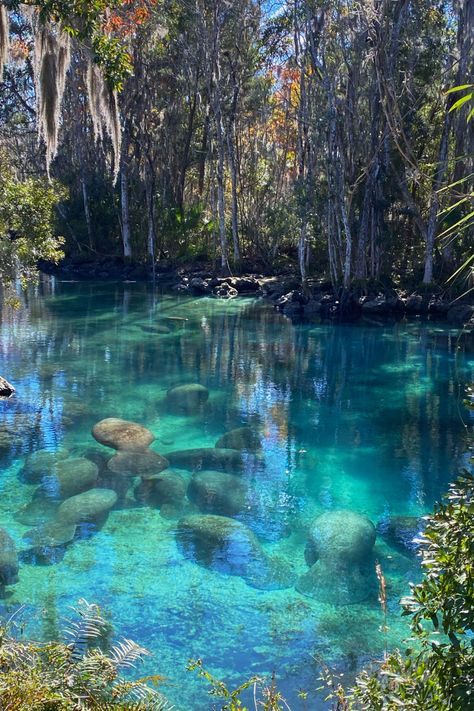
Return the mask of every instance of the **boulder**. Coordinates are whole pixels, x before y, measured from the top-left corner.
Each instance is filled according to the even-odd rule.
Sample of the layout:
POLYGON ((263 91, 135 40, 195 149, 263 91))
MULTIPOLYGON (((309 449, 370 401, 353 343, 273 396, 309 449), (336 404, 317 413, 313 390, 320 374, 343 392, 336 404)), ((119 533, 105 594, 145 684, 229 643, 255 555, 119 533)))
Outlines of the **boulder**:
POLYGON ((376 539, 376 531, 374 526, 368 518, 357 513, 347 510, 338 510, 324 513, 316 518, 312 523, 309 530, 309 535, 305 553, 306 562, 312 566, 319 558, 343 560, 351 562, 357 562, 365 560, 372 550, 376 539))
POLYGON ((234 475, 212 470, 194 472, 188 488, 188 497, 202 512, 233 516, 242 511, 246 507, 247 488, 243 481, 234 475))
POLYGON ((53 521, 56 517, 57 511, 59 506, 59 502, 45 497, 41 497, 33 500, 27 504, 14 514, 15 520, 24 525, 29 526, 38 526, 53 521))
POLYGON ((111 490, 97 488, 77 495, 67 499, 59 506, 57 517, 57 522, 76 524, 87 522, 95 523, 105 517, 117 501, 117 493, 111 490))
POLYGON ((215 297, 226 299, 234 298, 238 296, 238 290, 232 286, 226 281, 213 288, 213 293, 215 297))
POLYGON ((186 480, 179 474, 169 469, 152 476, 144 478, 134 492, 138 501, 161 509, 166 506, 168 513, 174 512, 175 516, 181 513, 185 498, 187 485, 186 480))
POLYGON ((35 495, 41 497, 45 495, 55 499, 65 499, 90 489, 96 485, 98 474, 98 468, 93 462, 85 458, 82 457, 78 458, 69 458, 58 461, 54 469, 51 473, 43 478, 41 486, 35 495))
POLYGON ((27 456, 23 467, 20 471, 20 475, 22 480, 30 484, 39 484, 44 477, 55 473, 56 467, 59 462, 69 457, 69 451, 65 449, 60 449, 55 451, 43 450, 39 450, 27 456))
POLYGON ((0 376, 0 398, 9 398, 15 393, 15 389, 7 380, 0 376))
POLYGON ((189 470, 206 469, 225 471, 232 473, 241 471, 244 463, 242 452, 237 450, 224 448, 194 448, 196 449, 180 450, 167 453, 167 458, 172 466, 189 470))
POLYGON ((120 451, 108 461, 107 468, 114 473, 122 475, 148 477, 158 474, 169 467, 169 461, 159 454, 149 449, 141 451, 120 451))
POLYGON ((224 574, 240 576, 250 585, 259 589, 278 589, 291 586, 293 582, 292 572, 283 561, 273 559, 266 555, 254 533, 242 523, 227 517, 207 514, 187 516, 179 521, 176 533, 178 542, 185 556, 198 564, 224 574))
POLYGON ((119 450, 128 450, 132 451, 145 449, 156 439, 151 431, 139 424, 117 418, 106 418, 95 424, 92 430, 92 436, 100 443, 106 446, 119 450))
POLYGON ((454 302, 450 307, 447 313, 447 320, 450 322, 461 326, 468 322, 474 313, 474 307, 466 303, 458 303, 454 302))
POLYGON ((258 451, 261 446, 260 436, 248 427, 241 427, 232 430, 222 435, 216 443, 215 447, 222 449, 247 450, 253 452, 258 451))
POLYGON ((177 414, 191 415, 197 413, 207 401, 209 397, 209 392, 207 388, 197 383, 185 384, 171 388, 167 393, 166 398, 166 403, 170 412, 177 414))
POLYGON ((19 569, 18 558, 16 547, 14 542, 5 529, 0 528, 0 585, 3 586, 15 584, 18 580, 18 573, 19 569))

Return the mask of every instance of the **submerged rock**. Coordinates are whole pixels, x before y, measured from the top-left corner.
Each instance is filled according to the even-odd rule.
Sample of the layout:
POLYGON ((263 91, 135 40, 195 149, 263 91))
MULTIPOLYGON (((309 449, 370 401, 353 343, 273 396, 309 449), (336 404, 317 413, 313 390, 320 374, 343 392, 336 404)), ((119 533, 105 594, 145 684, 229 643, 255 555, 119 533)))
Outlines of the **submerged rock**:
POLYGON ((24 525, 31 526, 39 526, 55 519, 60 503, 49 498, 41 497, 33 500, 27 504, 14 514, 15 520, 24 525))
POLYGON ((292 586, 293 577, 288 565, 265 554, 255 534, 241 522, 222 516, 208 515, 192 515, 179 520, 176 536, 186 557, 201 565, 225 574, 242 577, 249 585, 261 589, 278 589, 292 586))
POLYGON ((319 601, 339 605, 350 604, 360 602, 370 596, 376 588, 372 551, 376 538, 375 528, 368 518, 351 511, 341 510, 327 512, 316 518, 310 526, 309 537, 305 551, 306 562, 311 566, 310 570, 299 578, 296 588, 301 593, 313 597, 319 601))
POLYGON ((106 418, 95 424, 92 430, 93 437, 100 443, 118 450, 142 450, 147 448, 156 438, 151 431, 139 424, 117 418, 106 418))
POLYGON ((147 449, 142 451, 120 451, 108 461, 107 468, 112 472, 124 475, 148 477, 158 474, 169 467, 169 463, 167 459, 152 450, 147 449))
POLYGON ((199 507, 202 512, 233 516, 242 511, 246 505, 247 488, 242 480, 234 475, 212 470, 195 471, 188 488, 188 498, 199 507))
POLYGON ((169 469, 167 469, 158 474, 149 477, 143 478, 140 484, 135 491, 135 495, 138 501, 162 509, 164 508, 167 516, 179 515, 181 514, 186 492, 187 485, 185 479, 179 474, 169 469))
POLYGON ((233 449, 219 448, 194 448, 196 449, 180 450, 172 452, 166 454, 167 458, 172 466, 191 470, 202 469, 220 470, 230 472, 237 472, 242 469, 244 462, 242 452, 233 449))
POLYGON ((39 496, 45 495, 53 498, 64 499, 88 490, 95 486, 98 476, 98 468, 93 462, 88 459, 80 457, 81 458, 70 458, 59 461, 50 475, 43 478, 43 482, 38 492, 39 496))
POLYGON ((76 524, 87 522, 95 523, 108 514, 109 510, 114 506, 118 498, 116 492, 109 489, 101 489, 97 488, 72 497, 65 500, 59 507, 57 517, 58 522, 76 524))
POLYGON ((0 528, 0 585, 3 586, 15 584, 18 580, 18 572, 19 570, 18 557, 15 544, 13 540, 4 528, 0 528))
POLYGON ((182 414, 187 415, 196 414, 207 401, 209 397, 209 393, 208 388, 196 383, 185 384, 171 388, 167 393, 166 398, 166 403, 169 410, 175 414, 182 414))
POLYGON ((232 430, 226 433, 217 440, 215 447, 218 448, 241 450, 247 450, 251 452, 255 452, 259 450, 261 446, 260 436, 248 427, 240 427, 232 430))
POLYGON ((364 560, 372 551, 376 538, 376 531, 374 526, 368 518, 357 513, 347 510, 325 512, 316 518, 310 526, 309 536, 305 552, 305 557, 308 565, 313 565, 319 558, 353 561, 364 560))
POLYGON ((43 450, 39 450, 27 456, 23 467, 20 472, 21 478, 26 482, 32 484, 36 484, 40 483, 44 476, 53 474, 58 463, 69 456, 69 451, 66 449, 60 449, 55 451, 43 450))
POLYGON ((15 393, 15 389, 7 380, 0 376, 0 398, 9 398, 15 393))

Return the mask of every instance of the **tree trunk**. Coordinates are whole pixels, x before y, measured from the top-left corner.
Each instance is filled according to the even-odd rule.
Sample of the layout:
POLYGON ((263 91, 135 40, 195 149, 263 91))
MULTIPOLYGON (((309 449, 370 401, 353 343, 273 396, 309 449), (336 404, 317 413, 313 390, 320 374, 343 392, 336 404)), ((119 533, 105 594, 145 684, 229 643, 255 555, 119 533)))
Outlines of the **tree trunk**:
POLYGON ((126 259, 130 259, 132 255, 131 246, 131 231, 130 222, 129 199, 128 171, 128 167, 126 163, 122 162, 120 177, 121 203, 121 222, 122 232, 123 254, 126 259))
POLYGON ((85 179, 82 176, 81 180, 81 184, 83 200, 83 204, 86 224, 88 236, 89 245, 92 250, 93 248, 93 236, 91 218, 88 197, 87 187, 85 179))

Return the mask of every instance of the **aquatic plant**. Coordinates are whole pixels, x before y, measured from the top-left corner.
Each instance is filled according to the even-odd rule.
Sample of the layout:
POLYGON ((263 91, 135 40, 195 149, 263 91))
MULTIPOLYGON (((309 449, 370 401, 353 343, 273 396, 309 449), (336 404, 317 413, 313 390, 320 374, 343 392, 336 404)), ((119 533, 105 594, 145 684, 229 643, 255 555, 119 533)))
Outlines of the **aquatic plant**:
POLYGON ((133 669, 149 652, 131 640, 125 638, 106 648, 111 629, 98 606, 81 599, 74 609, 74 618, 67 621, 64 632, 65 640, 45 643, 22 640, 18 634, 21 629, 17 616, 0 626, 0 708, 15 711, 23 711, 35 709, 48 709, 52 711, 71 711, 79 709, 98 711, 117 709, 124 711, 168 711, 172 708, 163 695, 149 685, 159 683, 163 679, 158 676, 150 676, 133 681, 121 676, 121 671, 133 669))

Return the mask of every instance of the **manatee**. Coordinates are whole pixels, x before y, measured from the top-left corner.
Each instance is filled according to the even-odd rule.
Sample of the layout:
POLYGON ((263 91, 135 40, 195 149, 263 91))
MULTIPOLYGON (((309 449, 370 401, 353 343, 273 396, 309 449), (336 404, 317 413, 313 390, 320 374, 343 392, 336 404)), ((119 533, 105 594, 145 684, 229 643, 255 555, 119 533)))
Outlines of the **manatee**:
POLYGON ((94 523, 102 519, 115 504, 118 498, 116 492, 109 489, 104 489, 96 488, 71 497, 62 502, 58 509, 57 522, 76 524, 90 522, 94 523))
POLYGON ((312 565, 320 558, 344 559, 348 561, 357 561, 364 560, 371 552, 375 543, 376 535, 375 527, 368 518, 357 513, 347 510, 338 510, 324 513, 316 518, 312 523, 309 530, 309 537, 305 552, 305 557, 308 565, 312 565))
POLYGON ((261 446, 260 436, 248 427, 240 427, 232 430, 226 433, 219 438, 215 446, 217 448, 227 448, 237 450, 245 450, 255 452, 259 450, 261 446))
POLYGON ((163 324, 156 324, 152 326, 148 325, 140 325, 140 328, 143 332, 153 334, 170 334, 171 332, 167 326, 163 324))
POLYGON ((0 585, 5 586, 15 584, 18 580, 18 573, 19 569, 18 558, 16 547, 14 542, 5 529, 0 528, 0 585))
POLYGON ((24 525, 31 526, 39 526, 55 519, 59 505, 59 502, 43 496, 34 499, 19 510, 14 515, 15 520, 24 525))
POLYGON ((59 461, 51 474, 43 478, 43 482, 38 492, 39 497, 44 494, 52 498, 65 499, 94 487, 97 481, 98 475, 98 468, 93 462, 85 458, 81 457, 79 458, 70 458, 59 461))
POLYGON ((161 472, 169 467, 169 461, 159 454, 149 449, 141 451, 120 451, 109 460, 107 466, 109 470, 115 473, 134 476, 138 475, 144 477, 152 476, 161 472))
POLYGON ((174 387, 167 391, 166 402, 169 411, 175 414, 181 414, 188 415, 197 413, 200 409, 207 401, 209 397, 209 393, 208 388, 196 383, 185 384, 174 387))
POLYGON ((223 516, 204 514, 187 516, 178 522, 176 536, 185 556, 197 563, 221 573, 242 577, 248 584, 259 589, 280 589, 293 585, 293 576, 288 565, 265 554, 255 534, 241 522, 223 516))
POLYGON ((46 548, 62 546, 72 541, 75 535, 76 527, 75 523, 69 523, 61 521, 56 521, 33 528, 22 536, 25 541, 32 549, 41 548, 46 548))
POLYGON ((153 433, 141 425, 136 423, 116 418, 107 418, 96 423, 92 429, 92 435, 99 443, 117 450, 129 450, 133 451, 146 449, 155 439, 153 433))
POLYGON ((232 516, 237 514, 245 508, 246 502, 247 488, 242 480, 234 475, 212 470, 205 470, 194 473, 188 488, 188 498, 197 505, 202 512, 232 516))
POLYGON ((300 577, 296 585, 297 590, 320 601, 337 605, 343 605, 360 602, 370 596, 376 588, 372 551, 375 543, 376 535, 375 527, 368 518, 352 511, 341 510, 327 512, 316 518, 311 524, 305 554, 306 561, 310 567, 309 571, 300 577))
POLYGON ((65 459, 70 455, 67 449, 60 449, 55 451, 43 450, 39 450, 27 456, 23 467, 20 472, 21 479, 30 484, 36 484, 40 483, 43 477, 54 473, 56 467, 59 462, 65 459))
POLYGON ((141 502, 163 509, 170 514, 179 514, 183 505, 186 492, 186 480, 179 474, 169 469, 161 472, 153 476, 143 478, 140 484, 135 491, 136 498, 141 502))
POLYGON ((203 469, 226 471, 230 473, 237 472, 243 468, 244 460, 241 452, 233 449, 207 448, 194 448, 196 449, 180 450, 167 453, 166 456, 171 465, 180 468, 192 470, 203 469))

